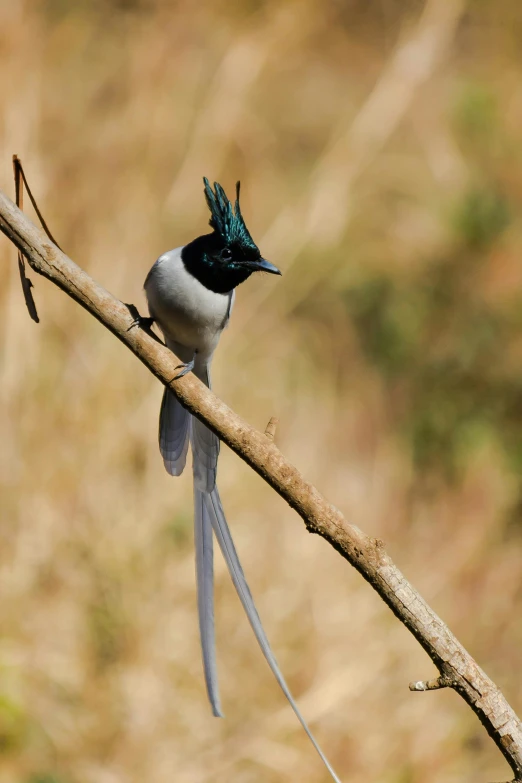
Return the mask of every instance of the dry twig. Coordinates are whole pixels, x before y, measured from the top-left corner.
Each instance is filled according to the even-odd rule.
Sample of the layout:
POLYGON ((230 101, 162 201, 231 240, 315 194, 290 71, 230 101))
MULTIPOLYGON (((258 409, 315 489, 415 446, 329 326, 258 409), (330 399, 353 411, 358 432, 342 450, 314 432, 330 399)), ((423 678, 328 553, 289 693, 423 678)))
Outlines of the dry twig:
POLYGON ((269 440, 273 441, 275 437, 276 431, 279 421, 277 417, 271 417, 265 429, 265 435, 269 440))
MULTIPOLYGON (((254 430, 213 394, 192 373, 173 382, 179 360, 168 349, 138 328, 129 329, 133 319, 128 307, 100 286, 45 237, 0 190, 0 229, 26 257, 32 269, 55 283, 96 318, 133 352, 163 384, 168 385, 186 408, 206 424, 298 512, 309 531, 321 535, 358 570, 423 647, 440 672, 437 682, 455 690, 475 712, 513 770, 515 782, 522 781, 522 724, 498 688, 487 676, 441 620, 408 582, 386 553, 382 542, 371 538, 345 520, 339 510, 332 506, 286 459, 266 434, 254 430)), ((424 689, 433 689, 433 682, 427 682, 424 689)))

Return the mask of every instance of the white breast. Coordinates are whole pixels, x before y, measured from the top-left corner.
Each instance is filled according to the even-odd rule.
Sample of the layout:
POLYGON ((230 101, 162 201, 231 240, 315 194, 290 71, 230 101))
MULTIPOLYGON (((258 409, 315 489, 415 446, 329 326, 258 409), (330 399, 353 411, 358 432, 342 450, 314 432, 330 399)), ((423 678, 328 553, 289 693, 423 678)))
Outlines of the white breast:
POLYGON ((218 294, 209 290, 193 277, 186 269, 181 259, 181 248, 176 248, 159 257, 150 271, 145 282, 145 291, 151 316, 155 319, 167 339, 175 341, 200 354, 202 358, 210 357, 215 349, 221 332, 225 325, 231 310, 231 294, 218 294))

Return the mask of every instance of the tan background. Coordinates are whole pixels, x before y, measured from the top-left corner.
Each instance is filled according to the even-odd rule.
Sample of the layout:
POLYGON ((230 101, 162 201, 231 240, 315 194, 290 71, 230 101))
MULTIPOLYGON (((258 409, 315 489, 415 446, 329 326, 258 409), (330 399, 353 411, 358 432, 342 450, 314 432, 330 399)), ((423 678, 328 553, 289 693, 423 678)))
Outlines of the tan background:
MULTIPOLYGON (((282 279, 257 275, 243 286, 214 364, 214 390, 251 423, 262 429, 273 414, 280 418, 277 440, 284 452, 356 525, 382 539, 405 573, 522 713, 522 512, 522 307, 522 11, 518 0, 392 0, 204 2, 5 0, 0 4, 0 187, 12 194, 11 153, 19 153, 48 222, 64 249, 115 296, 144 308, 141 286, 148 268, 160 253, 207 230, 201 176, 219 180, 229 192, 240 177, 246 222, 265 255, 284 270, 282 279)), ((219 663, 225 721, 211 718, 203 686, 196 617, 189 475, 174 481, 164 471, 156 447, 160 386, 114 338, 48 282, 35 279, 41 326, 31 323, 23 306, 12 246, 2 239, 0 410, 0 783, 324 782, 326 774, 267 669, 218 555, 216 568, 219 663)), ((425 654, 356 573, 320 539, 308 535, 293 511, 224 447, 219 472, 221 494, 268 636, 304 712, 344 783, 421 783, 506 780, 510 771, 472 714, 452 692, 409 694, 408 681, 435 675, 425 654)))

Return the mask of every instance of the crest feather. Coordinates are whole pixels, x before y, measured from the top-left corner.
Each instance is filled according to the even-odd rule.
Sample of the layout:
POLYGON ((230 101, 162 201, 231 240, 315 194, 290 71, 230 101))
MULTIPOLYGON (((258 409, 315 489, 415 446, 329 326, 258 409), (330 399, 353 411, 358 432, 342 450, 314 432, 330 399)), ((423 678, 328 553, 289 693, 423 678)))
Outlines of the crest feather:
POLYGON ((215 181, 213 190, 207 178, 203 177, 204 191, 207 204, 211 214, 209 224, 222 238, 227 245, 236 243, 258 250, 247 228, 241 213, 239 201, 240 193, 240 182, 236 182, 236 198, 234 209, 221 185, 215 181))

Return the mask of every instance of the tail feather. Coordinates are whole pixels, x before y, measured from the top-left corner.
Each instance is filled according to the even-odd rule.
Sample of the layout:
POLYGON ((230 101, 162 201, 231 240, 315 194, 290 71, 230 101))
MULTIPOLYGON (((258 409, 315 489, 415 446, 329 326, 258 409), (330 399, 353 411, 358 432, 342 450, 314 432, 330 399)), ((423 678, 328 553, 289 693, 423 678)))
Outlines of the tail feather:
POLYGON ((235 587, 260 647, 276 679, 294 712, 334 781, 340 783, 340 781, 310 730, 295 701, 280 670, 265 633, 242 569, 224 513, 221 503, 217 487, 211 493, 203 495, 204 504, 235 587))
POLYGON ((217 463, 220 446, 220 442, 216 435, 204 424, 197 419, 193 417, 191 435, 193 459, 193 463, 194 485, 203 492, 210 492, 215 488, 217 469, 217 463))
MULTIPOLYGON (((208 696, 214 717, 222 717, 220 702, 217 672, 214 618, 213 542, 212 523, 205 504, 206 493, 212 490, 215 486, 220 440, 198 419, 192 417, 190 437, 192 446, 194 486, 194 515, 198 605, 199 623, 204 672, 208 696)), ((209 367, 205 364, 195 368, 195 374, 210 388, 209 367)))
MULTIPOLYGON (((222 507, 216 483, 217 462, 220 444, 219 439, 202 423, 187 412, 169 390, 165 388, 160 415, 160 448, 167 471, 172 475, 180 475, 185 465, 189 439, 192 443, 194 484, 194 523, 199 625, 206 688, 214 716, 222 717, 217 676, 214 618, 213 531, 217 538, 233 582, 260 647, 279 685, 298 719, 335 783, 340 781, 310 730, 295 701, 280 670, 265 633, 242 569, 222 507)), ((210 387, 208 365, 196 370, 198 377, 210 387)))
POLYGON ((185 466, 190 434, 190 415, 169 389, 165 387, 161 405, 159 425, 159 446, 166 470, 170 475, 177 476, 181 475, 185 466))
MULTIPOLYGON (((219 438, 204 424, 193 416, 191 436, 193 457, 193 472, 195 485, 202 491, 211 492, 216 484, 217 464, 220 448, 219 438)), ((194 372, 201 381, 211 388, 209 369, 208 364, 201 364, 197 363, 194 372)))
POLYGON ((205 506, 205 494, 194 486, 194 531, 196 555, 196 568, 199 624, 205 680, 209 699, 214 717, 222 717, 218 685, 214 625, 214 592, 213 569, 213 536, 211 520, 205 506))

